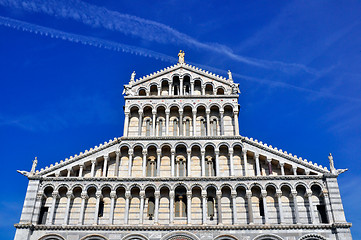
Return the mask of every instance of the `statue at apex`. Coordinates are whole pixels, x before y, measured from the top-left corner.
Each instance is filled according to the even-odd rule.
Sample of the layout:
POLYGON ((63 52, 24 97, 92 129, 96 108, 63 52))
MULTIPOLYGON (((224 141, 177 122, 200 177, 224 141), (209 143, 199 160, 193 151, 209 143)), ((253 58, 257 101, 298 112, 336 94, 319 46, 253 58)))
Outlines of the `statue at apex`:
POLYGON ((179 59, 178 63, 184 63, 185 52, 181 50, 180 50, 178 54, 179 59))

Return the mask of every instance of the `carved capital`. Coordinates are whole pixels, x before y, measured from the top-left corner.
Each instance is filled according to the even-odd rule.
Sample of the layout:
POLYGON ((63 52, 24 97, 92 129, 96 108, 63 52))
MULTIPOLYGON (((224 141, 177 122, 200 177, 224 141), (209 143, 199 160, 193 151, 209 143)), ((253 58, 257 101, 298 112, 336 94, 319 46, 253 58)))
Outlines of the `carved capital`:
POLYGON ((142 154, 145 155, 147 154, 147 150, 145 149, 146 150, 142 150, 142 154))
POLYGON ((112 198, 116 198, 116 196, 117 196, 115 191, 111 191, 110 194, 111 199, 112 198))
POLYGON ((115 154, 116 152, 116 157, 119 157, 120 153, 120 150, 116 150, 115 154))
POLYGON ((217 198, 221 198, 222 194, 223 193, 219 190, 217 190, 216 193, 217 198))
POLYGON ((328 197, 329 193, 327 190, 323 190, 322 194, 324 197, 328 197))
POLYGON ((278 190, 276 191, 276 195, 279 199, 282 195, 282 191, 281 190, 278 190))
POLYGON ((160 191, 155 191, 154 194, 155 198, 158 198, 159 200, 160 196, 160 191))
POLYGON ((202 198, 207 198, 207 192, 206 191, 202 191, 201 196, 202 194, 202 198))
POLYGON ((250 190, 246 190, 246 196, 249 200, 252 196, 252 192, 250 190))
POLYGON ((39 192, 38 194, 37 192, 36 199, 38 200, 42 200, 43 197, 45 197, 43 192, 39 192))
POLYGON ((261 190, 261 194, 262 198, 266 198, 267 196, 267 191, 265 190, 261 190))
POLYGON ((175 194, 175 192, 174 191, 170 191, 169 193, 169 197, 172 198, 174 198, 175 194))
POLYGON ((109 155, 104 155, 103 158, 104 156, 104 161, 108 161, 109 159, 109 155))
POLYGON ((126 191, 125 194, 125 198, 128 199, 132 196, 131 195, 130 191, 126 191))
POLYGON ((96 198, 102 198, 102 196, 101 192, 96 192, 95 196, 96 194, 96 198))
POLYGON ((162 153, 161 149, 157 149, 157 155, 161 155, 161 151, 162 153))
POLYGON ((154 115, 158 114, 157 113, 157 112, 154 108, 152 111, 153 116, 154 115))
POLYGON ((91 162, 91 164, 96 164, 96 159, 92 159, 91 162))
POLYGON ((311 190, 307 190, 305 194, 305 196, 309 198, 312 197, 312 191, 311 190))
POLYGON ((67 198, 73 199, 74 198, 74 194, 73 196, 72 192, 69 192, 66 194, 67 198))
POLYGON ((140 197, 144 199, 145 197, 145 191, 140 191, 140 197))
POLYGON ((83 199, 87 199, 88 197, 87 192, 82 192, 81 195, 82 200, 83 199))
POLYGON ((129 149, 128 152, 129 155, 133 155, 134 154, 134 150, 133 149, 129 149))
POLYGON ((231 193, 231 197, 234 198, 238 197, 237 196, 237 192, 236 191, 232 191, 231 193))
POLYGON ((297 196, 297 191, 293 190, 292 190, 290 194, 290 195, 292 198, 296 198, 297 196))
POLYGON ((55 190, 52 194, 53 199, 54 198, 58 198, 59 197, 59 193, 56 191, 55 190))

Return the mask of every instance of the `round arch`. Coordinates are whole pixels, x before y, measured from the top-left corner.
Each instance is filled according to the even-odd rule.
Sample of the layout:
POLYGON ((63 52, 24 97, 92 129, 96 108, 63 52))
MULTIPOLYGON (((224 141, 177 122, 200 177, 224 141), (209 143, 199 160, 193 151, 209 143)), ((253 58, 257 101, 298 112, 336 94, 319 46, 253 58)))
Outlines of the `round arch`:
POLYGON ((185 240, 199 240, 199 238, 195 235, 193 233, 182 231, 176 231, 167 234, 160 240, 174 240, 179 238, 180 237, 185 240))
POLYGON ((39 238, 39 240, 65 240, 65 238, 60 235, 56 234, 47 234, 49 235, 45 235, 39 238))
POLYGON ((253 240, 282 240, 284 239, 278 236, 279 235, 269 234, 263 234, 261 235, 260 235, 254 238, 253 240))
POLYGON ((149 239, 145 236, 141 234, 130 234, 126 235, 126 236, 121 239, 123 240, 147 240, 149 239))
POLYGON ((326 238, 320 235, 316 234, 309 234, 305 235, 298 239, 301 240, 326 240, 326 238))
POLYGON ((88 235, 80 239, 81 240, 107 240, 109 239, 99 234, 90 234, 92 235, 88 235))
POLYGON ((218 236, 213 240, 237 240, 239 239, 232 235, 227 235, 229 234, 225 235, 218 236))

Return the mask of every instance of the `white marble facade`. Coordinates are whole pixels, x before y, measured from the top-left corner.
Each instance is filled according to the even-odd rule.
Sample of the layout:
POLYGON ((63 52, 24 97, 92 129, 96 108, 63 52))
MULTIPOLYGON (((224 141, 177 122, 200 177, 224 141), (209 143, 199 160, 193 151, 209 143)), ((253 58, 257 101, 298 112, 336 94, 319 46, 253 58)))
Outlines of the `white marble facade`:
POLYGON ((180 63, 136 80, 134 71, 129 84, 125 86, 125 107, 124 136, 106 142, 39 171, 23 172, 30 180, 20 221, 17 225, 15 240, 66 240, 111 240, 190 239, 195 240, 206 239, 289 240, 352 239, 350 231, 351 224, 346 221, 337 182, 338 173, 254 139, 240 135, 239 114, 240 107, 238 103, 239 90, 230 73, 225 78, 186 64, 183 59, 180 63))

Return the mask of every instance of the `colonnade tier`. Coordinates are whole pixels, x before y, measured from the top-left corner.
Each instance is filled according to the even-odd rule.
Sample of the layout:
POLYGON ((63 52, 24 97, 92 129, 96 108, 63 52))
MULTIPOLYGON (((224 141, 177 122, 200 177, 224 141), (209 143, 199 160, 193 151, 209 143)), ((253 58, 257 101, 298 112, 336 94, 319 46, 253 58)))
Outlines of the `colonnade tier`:
POLYGON ((71 188, 63 184, 55 188, 50 184, 45 184, 37 195, 36 206, 33 221, 38 224, 53 225, 119 225, 123 224, 130 225, 137 225, 142 224, 146 225, 161 224, 217 225, 222 224, 231 225, 248 224, 327 224, 333 221, 330 212, 330 205, 327 191, 324 191, 321 184, 317 183, 308 184, 300 182, 295 187, 286 182, 282 182, 279 187, 271 183, 263 187, 256 183, 248 187, 241 184, 234 186, 226 184, 220 187, 210 184, 205 187, 195 184, 191 187, 181 183, 171 187, 166 184, 156 187, 150 184, 142 187, 135 184, 128 187, 121 185, 112 186, 108 184, 98 186, 91 184, 84 186, 76 185, 71 188))
POLYGON ((197 144, 189 147, 180 143, 173 148, 169 145, 162 145, 162 148, 155 145, 148 145, 147 147, 137 144, 131 147, 129 144, 120 145, 119 151, 112 152, 105 155, 101 155, 80 163, 76 165, 72 165, 45 176, 48 177, 82 177, 86 178, 97 177, 213 177, 268 176, 301 175, 319 175, 315 172, 304 166, 293 163, 282 158, 274 158, 270 156, 247 150, 241 145, 234 145, 231 147, 222 143, 217 146, 210 144, 203 146, 197 144))
POLYGON ((216 86, 213 82, 209 81, 204 81, 200 78, 192 79, 190 75, 180 76, 175 75, 169 79, 165 78, 161 79, 159 84, 157 81, 153 81, 149 84, 135 87, 137 96, 166 96, 189 95, 195 96, 204 95, 228 95, 233 94, 231 86, 228 86, 224 84, 216 86))
POLYGON ((162 103, 155 106, 148 104, 141 106, 138 104, 131 104, 130 106, 126 106, 124 126, 124 137, 131 136, 230 136, 239 135, 238 108, 229 103, 225 104, 222 106, 216 103, 191 105, 192 104, 181 105, 178 103, 173 103, 168 106, 162 103))

